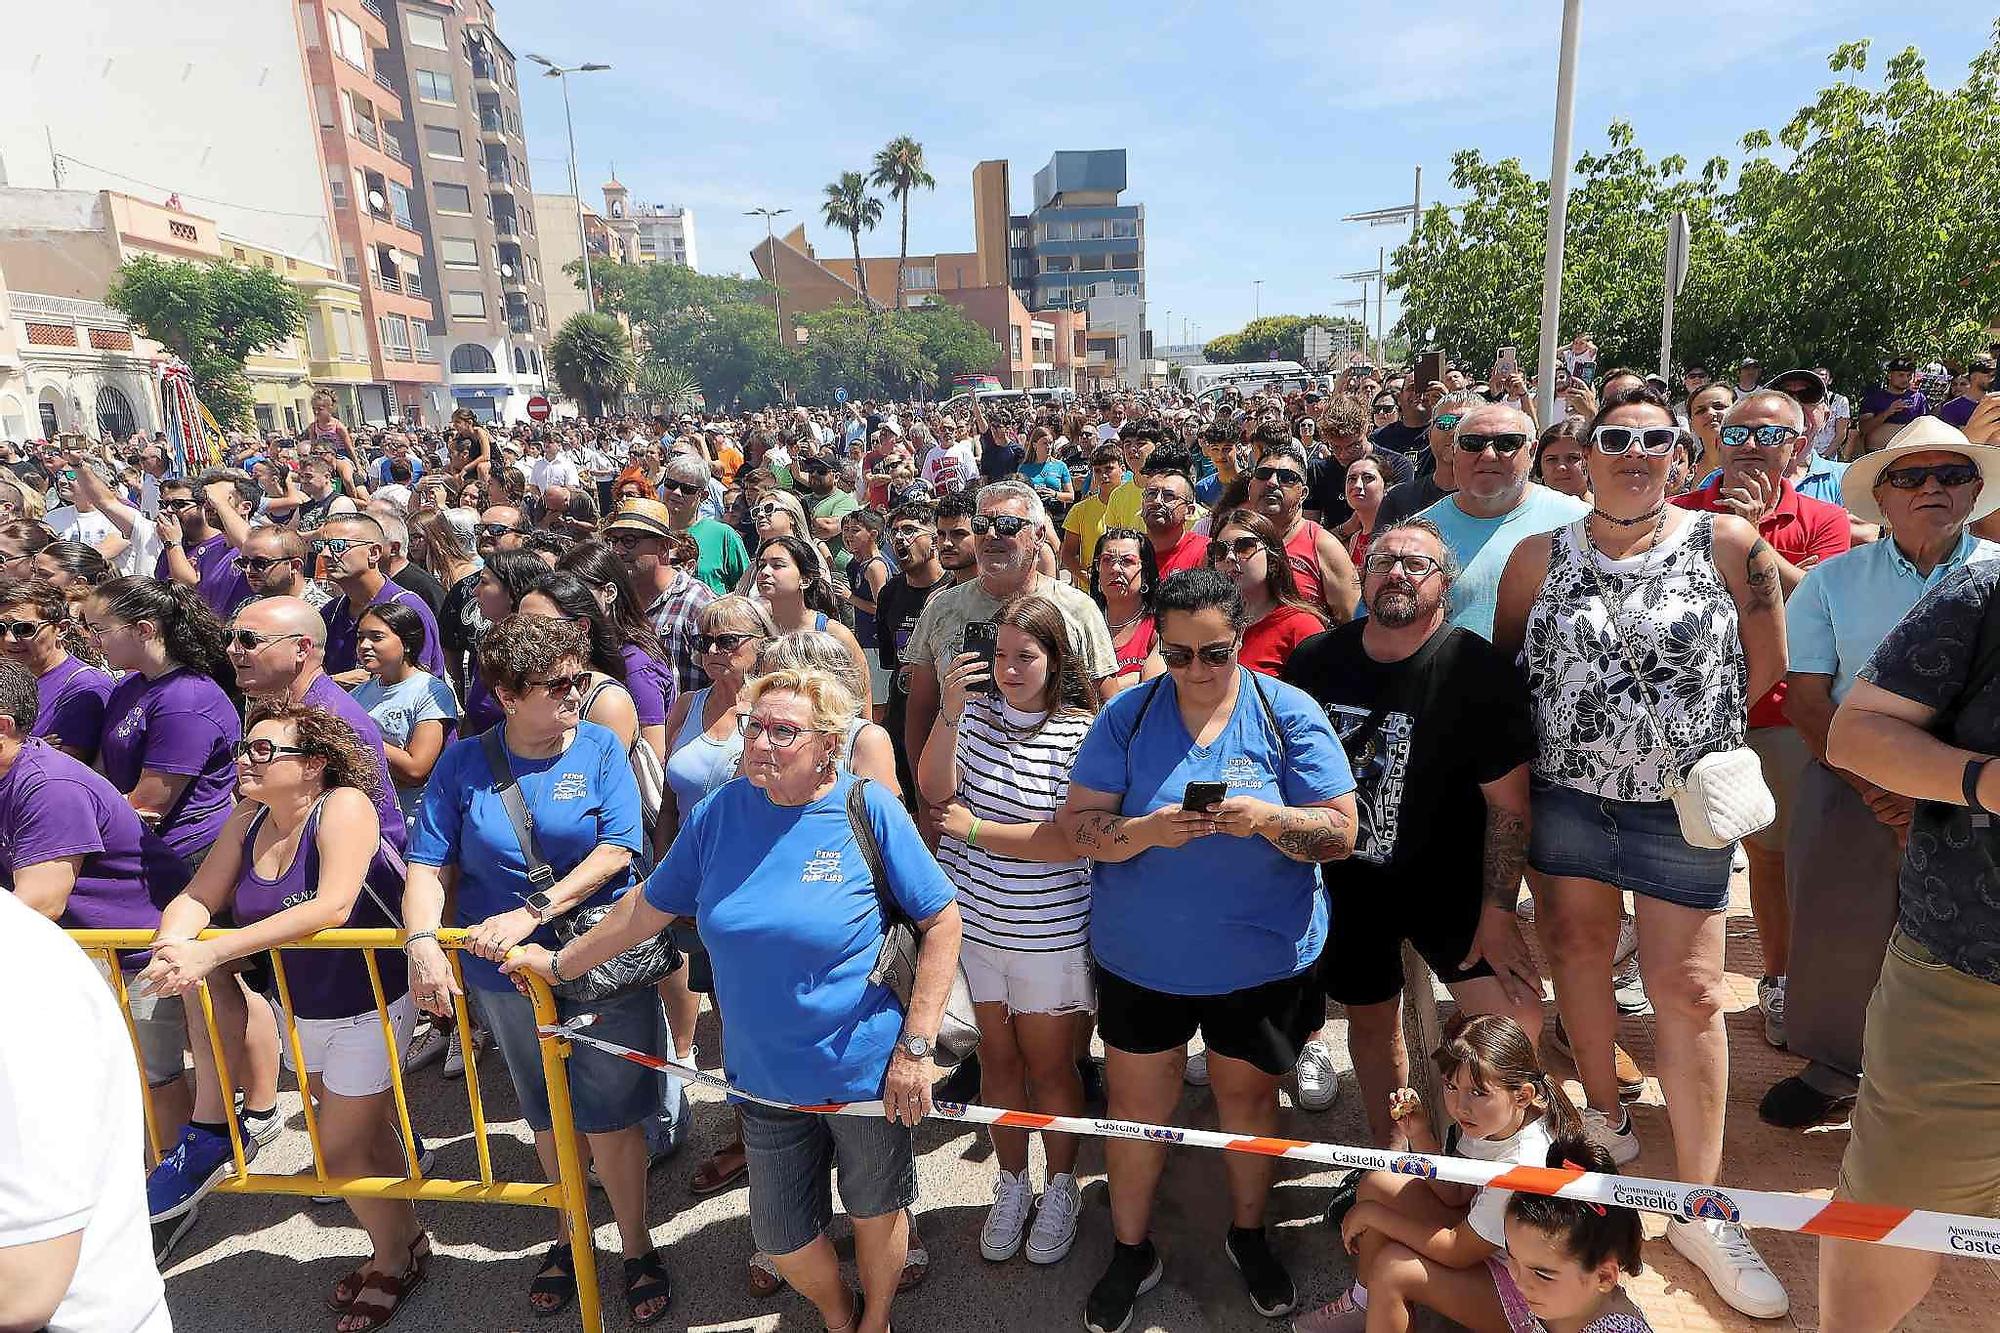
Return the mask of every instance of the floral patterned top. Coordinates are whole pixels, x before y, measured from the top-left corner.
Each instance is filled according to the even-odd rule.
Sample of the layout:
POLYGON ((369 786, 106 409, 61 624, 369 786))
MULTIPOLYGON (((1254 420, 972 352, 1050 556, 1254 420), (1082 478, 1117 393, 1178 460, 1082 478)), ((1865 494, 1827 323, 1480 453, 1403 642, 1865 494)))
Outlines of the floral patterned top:
POLYGON ((1714 564, 1712 514, 1697 514, 1643 554, 1612 561, 1594 548, 1582 520, 1555 533, 1547 575, 1528 617, 1523 648, 1540 749, 1532 772, 1545 782, 1624 802, 1666 801, 1694 762, 1709 753, 1744 745, 1747 713, 1747 664, 1740 640, 1736 603, 1714 564), (1629 656, 1608 616, 1615 608, 1629 656), (1599 576, 1594 580, 1584 560, 1593 561, 1599 576))

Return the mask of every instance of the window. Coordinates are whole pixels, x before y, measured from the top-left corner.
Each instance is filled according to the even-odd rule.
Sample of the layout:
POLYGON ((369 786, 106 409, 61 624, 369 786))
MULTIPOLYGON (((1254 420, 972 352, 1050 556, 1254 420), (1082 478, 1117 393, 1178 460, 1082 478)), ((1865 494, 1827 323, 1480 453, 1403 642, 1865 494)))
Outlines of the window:
POLYGON ((1114 269, 1129 270, 1137 270, 1140 266, 1140 257, 1138 252, 1115 252, 1110 257, 1110 267, 1114 269))
POLYGON ((322 48, 316 9, 312 4, 300 3, 297 8, 305 46, 310 50, 317 50, 322 48))
POLYGON ((315 314, 306 319, 306 330, 308 354, 313 361, 323 361, 327 359, 327 339, 320 318, 315 314))
POLYGON ((407 38, 412 45, 447 52, 449 48, 446 38, 444 21, 440 17, 413 12, 405 14, 407 38))
POLYGON ((329 25, 332 49, 343 59, 357 68, 367 71, 367 42, 358 25, 351 19, 337 12, 329 12, 329 25))
POLYGON ((339 358, 346 360, 354 358, 354 340, 351 322, 353 316, 351 311, 344 309, 334 311, 333 332, 336 352, 339 358))
POLYGON ((414 72, 417 93, 422 100, 441 103, 455 103, 455 97, 452 76, 444 72, 419 69, 414 72))
POLYGON ((1078 257, 1078 270, 1085 272, 1097 272, 1106 271, 1108 266, 1106 255, 1084 255, 1078 257))
POLYGON ((486 315, 486 303, 484 293, 479 291, 463 291, 453 290, 448 293, 448 313, 456 318, 484 319, 486 315))
POLYGON ((439 212, 465 214, 469 215, 472 211, 470 191, 465 185, 442 182, 433 182, 433 195, 435 206, 439 212))
POLYGON ((1093 240, 1106 239, 1106 222, 1102 219, 1090 219, 1076 222, 1075 229, 1077 240, 1093 240))
POLYGON ((398 315, 382 315, 377 319, 385 352, 395 359, 410 360, 409 325, 405 317, 398 315))
POLYGON ((1114 239, 1125 238, 1135 238, 1139 235, 1137 219, 1114 218, 1110 222, 1109 236, 1114 239))
POLYGON ((479 264, 478 243, 469 239, 441 236, 436 238, 439 260, 445 267, 478 269, 479 264))
POLYGON ((513 358, 516 375, 526 375, 528 371, 526 358, 522 348, 516 346, 513 350, 513 358))
POLYGON ((420 321, 413 321, 411 325, 412 339, 415 357, 419 361, 435 361, 435 354, 432 349, 430 339, 430 331, 427 325, 420 321))
POLYGON ((1010 326, 1010 357, 1016 361, 1022 358, 1022 350, 1023 342, 1020 326, 1010 326))
POLYGON ((426 152, 433 156, 457 159, 463 158, 463 146, 461 136, 457 130, 449 127, 427 124, 422 127, 426 152))
POLYGON ((408 229, 415 230, 409 189, 396 182, 388 180, 387 187, 392 214, 396 223, 408 229))
POLYGON ((99 388, 96 398, 96 413, 100 437, 126 439, 138 429, 131 402, 122 391, 108 384, 99 388))
POLYGON ((494 358, 486 347, 477 343, 462 343, 452 350, 449 366, 450 372, 455 375, 492 375, 498 373, 494 358))
POLYGON ((312 93, 318 125, 323 129, 333 130, 338 127, 332 95, 329 89, 322 85, 315 84, 312 89, 312 93))

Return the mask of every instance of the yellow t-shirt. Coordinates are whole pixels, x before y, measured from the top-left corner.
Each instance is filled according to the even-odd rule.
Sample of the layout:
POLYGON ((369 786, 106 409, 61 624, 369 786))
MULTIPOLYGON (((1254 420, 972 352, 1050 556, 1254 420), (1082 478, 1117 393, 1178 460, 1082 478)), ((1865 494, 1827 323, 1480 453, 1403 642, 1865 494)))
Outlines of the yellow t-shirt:
POLYGON ((1072 505, 1065 516, 1063 527, 1066 534, 1076 534, 1079 538, 1079 563, 1087 573, 1094 558, 1095 549, 1107 526, 1105 521, 1106 504, 1099 496, 1092 494, 1072 505))
POLYGON ((1141 519, 1141 488, 1135 479, 1129 477, 1113 490, 1107 502, 1107 514, 1104 527, 1123 527, 1143 529, 1141 519))

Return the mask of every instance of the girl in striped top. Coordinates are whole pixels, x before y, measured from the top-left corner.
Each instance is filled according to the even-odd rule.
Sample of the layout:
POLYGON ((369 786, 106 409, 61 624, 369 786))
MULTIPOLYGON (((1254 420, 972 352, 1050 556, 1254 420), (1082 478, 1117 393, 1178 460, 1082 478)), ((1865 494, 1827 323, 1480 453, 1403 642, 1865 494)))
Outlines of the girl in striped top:
MULTIPOLYGON (((1094 998, 1087 944, 1091 872, 1052 821, 1067 796, 1070 769, 1095 713, 1096 695, 1053 601, 1033 594, 1009 603, 998 616, 993 673, 978 654, 960 653, 942 682, 941 719, 921 754, 918 783, 935 812, 939 861, 956 887, 965 928, 961 957, 981 1030, 981 1103, 1058 1115, 1082 1115, 1085 1097, 1074 1055, 1090 1024, 1094 998)), ((1034 1202, 1026 1131, 995 1128, 992 1136, 1001 1171, 981 1242, 986 1259, 1002 1262, 1021 1248, 1034 1202)), ((1059 1134, 1045 1138, 1048 1182, 1026 1246, 1030 1261, 1051 1264, 1066 1255, 1075 1234, 1081 1195, 1074 1177, 1077 1141, 1059 1134)))

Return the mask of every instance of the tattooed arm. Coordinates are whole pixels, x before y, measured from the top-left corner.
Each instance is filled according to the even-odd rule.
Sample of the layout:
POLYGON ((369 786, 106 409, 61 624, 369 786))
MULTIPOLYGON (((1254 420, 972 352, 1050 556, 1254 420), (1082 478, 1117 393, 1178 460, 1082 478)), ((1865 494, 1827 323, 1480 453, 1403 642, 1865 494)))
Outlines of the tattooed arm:
POLYGON ((1480 784, 1486 807, 1483 861, 1483 903, 1471 950, 1459 966, 1464 971, 1482 958, 1493 970, 1509 999, 1517 1003, 1539 1002, 1542 981, 1521 931, 1516 909, 1527 851, 1530 809, 1529 767, 1524 763, 1494 782, 1480 784))
POLYGON ((1777 558, 1753 527, 1739 518, 1720 514, 1714 517, 1714 561, 1737 606, 1740 636, 1748 670, 1748 699, 1759 699, 1784 677, 1786 666, 1784 600, 1777 558))
POLYGON ((1216 823, 1210 812, 1191 812, 1168 806, 1141 817, 1120 814, 1121 794, 1099 792, 1072 783, 1064 807, 1055 816, 1054 825, 1069 842, 1073 856, 1106 862, 1124 862, 1154 847, 1179 847, 1196 837, 1216 832, 1216 823))
POLYGON ((1356 831, 1356 807, 1352 793, 1310 806, 1284 806, 1248 796, 1230 797, 1212 809, 1215 830, 1237 836, 1262 836, 1289 859, 1306 863, 1343 859, 1352 852, 1356 831))

